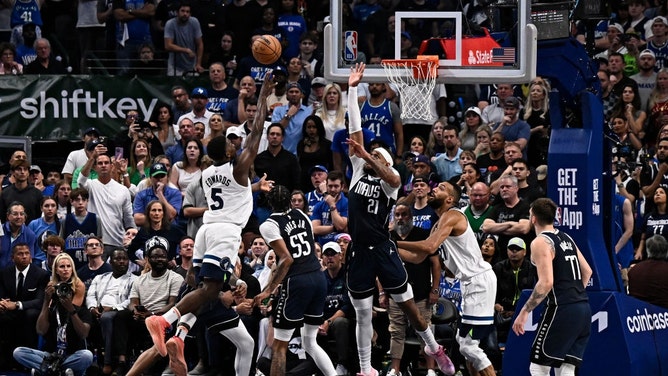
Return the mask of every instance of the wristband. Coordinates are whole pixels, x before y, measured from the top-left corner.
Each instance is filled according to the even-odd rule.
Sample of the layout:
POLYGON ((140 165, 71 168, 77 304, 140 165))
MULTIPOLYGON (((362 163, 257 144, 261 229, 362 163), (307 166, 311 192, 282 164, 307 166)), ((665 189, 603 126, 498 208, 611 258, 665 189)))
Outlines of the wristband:
POLYGON ((437 294, 439 294, 439 290, 437 289, 433 289, 431 292, 431 293, 439 295, 437 294))
POLYGON ((330 209, 330 211, 336 211, 337 210, 336 206, 331 206, 330 209))
POLYGON ((127 173, 123 174, 123 177, 129 177, 129 175, 130 174, 127 173))

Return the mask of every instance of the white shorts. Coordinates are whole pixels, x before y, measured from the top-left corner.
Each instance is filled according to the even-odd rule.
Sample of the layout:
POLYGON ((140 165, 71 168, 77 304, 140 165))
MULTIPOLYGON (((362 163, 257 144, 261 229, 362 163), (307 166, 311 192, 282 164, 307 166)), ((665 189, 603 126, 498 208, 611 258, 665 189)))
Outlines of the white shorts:
MULTIPOLYGON (((242 228, 233 224, 221 223, 211 223, 209 224, 203 224, 199 229, 196 235, 194 247, 193 267, 200 267, 204 264, 211 266, 215 266, 221 269, 227 269, 228 266, 223 266, 226 257, 233 269, 238 259, 238 249, 241 242, 241 234, 242 228)), ((228 272, 232 270, 222 270, 228 272)))
POLYGON ((496 276, 491 268, 485 272, 477 275, 466 281, 461 281, 462 303, 461 302, 462 316, 462 323, 476 325, 491 325, 494 321, 494 306, 496 297, 497 285, 496 276))

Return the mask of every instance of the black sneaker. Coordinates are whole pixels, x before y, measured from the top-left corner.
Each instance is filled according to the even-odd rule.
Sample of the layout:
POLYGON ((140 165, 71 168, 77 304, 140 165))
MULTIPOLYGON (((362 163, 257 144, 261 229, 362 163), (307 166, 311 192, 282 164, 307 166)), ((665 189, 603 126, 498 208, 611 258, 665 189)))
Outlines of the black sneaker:
POLYGON ((116 368, 112 373, 112 376, 125 376, 125 375, 127 371, 127 364, 124 362, 119 362, 116 368))

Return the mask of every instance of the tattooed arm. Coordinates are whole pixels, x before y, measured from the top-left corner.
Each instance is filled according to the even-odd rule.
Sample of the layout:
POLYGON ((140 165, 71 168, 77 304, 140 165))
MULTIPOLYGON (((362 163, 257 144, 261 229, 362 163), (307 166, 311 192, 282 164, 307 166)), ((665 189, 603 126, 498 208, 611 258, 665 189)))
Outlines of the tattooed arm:
POLYGON ((530 312, 538 306, 546 297, 548 293, 553 287, 553 276, 552 261, 554 257, 554 252, 553 245, 547 241, 544 236, 539 236, 531 242, 532 260, 536 267, 538 275, 538 281, 533 290, 531 295, 521 310, 513 324, 512 328, 516 335, 524 334, 524 326, 530 312))

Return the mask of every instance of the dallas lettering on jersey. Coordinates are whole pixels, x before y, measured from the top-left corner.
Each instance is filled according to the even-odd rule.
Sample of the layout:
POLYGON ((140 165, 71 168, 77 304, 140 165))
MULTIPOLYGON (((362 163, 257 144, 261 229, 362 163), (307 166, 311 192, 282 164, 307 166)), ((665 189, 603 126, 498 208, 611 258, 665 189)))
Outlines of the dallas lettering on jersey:
POLYGON ((38 98, 25 98, 21 100, 20 105, 21 109, 20 114, 24 119, 45 118, 77 118, 81 117, 90 118, 124 118, 127 111, 137 109, 142 112, 142 116, 146 119, 150 118, 158 99, 153 97, 147 104, 143 98, 106 98, 103 91, 94 92, 77 89, 70 94, 67 90, 61 90, 61 101, 47 96, 46 92, 41 91, 38 98))
POLYGON ((380 196, 380 185, 371 185, 365 182, 360 180, 354 187, 354 192, 361 195, 366 197, 379 198, 380 196))
POLYGON ((653 219, 649 218, 647 221, 647 226, 664 226, 668 225, 668 219, 653 219))
POLYGON ((208 188, 217 183, 219 183, 226 186, 229 186, 230 182, 230 178, 229 180, 226 176, 220 175, 213 175, 206 179, 205 184, 206 184, 208 188))
POLYGON ((385 116, 385 114, 373 113, 366 113, 362 118, 362 124, 364 124, 368 122, 377 122, 384 125, 388 124, 389 120, 390 119, 385 116))

